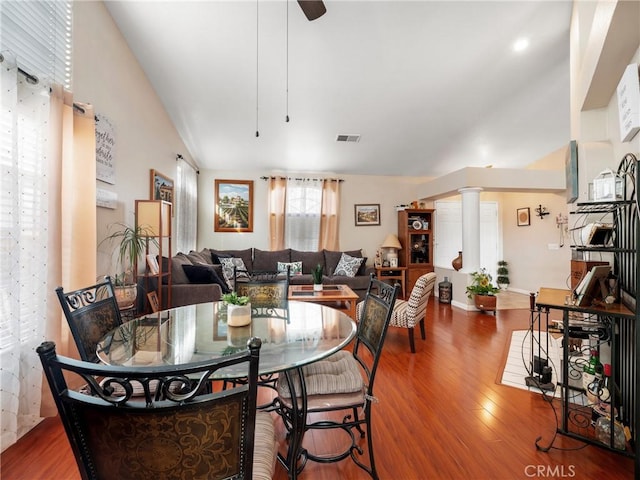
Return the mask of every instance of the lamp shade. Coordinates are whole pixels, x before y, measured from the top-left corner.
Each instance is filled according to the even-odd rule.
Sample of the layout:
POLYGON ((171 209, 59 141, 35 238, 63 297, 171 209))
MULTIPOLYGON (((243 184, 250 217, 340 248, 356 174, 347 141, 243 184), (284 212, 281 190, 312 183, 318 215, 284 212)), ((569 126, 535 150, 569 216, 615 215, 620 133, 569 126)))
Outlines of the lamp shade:
POLYGON ((399 241, 396 235, 394 234, 388 234, 381 246, 383 248, 403 249, 402 248, 402 246, 399 241))
POLYGON ((159 200, 136 200, 136 222, 137 226, 145 228, 151 236, 171 236, 171 204, 165 201, 159 200))

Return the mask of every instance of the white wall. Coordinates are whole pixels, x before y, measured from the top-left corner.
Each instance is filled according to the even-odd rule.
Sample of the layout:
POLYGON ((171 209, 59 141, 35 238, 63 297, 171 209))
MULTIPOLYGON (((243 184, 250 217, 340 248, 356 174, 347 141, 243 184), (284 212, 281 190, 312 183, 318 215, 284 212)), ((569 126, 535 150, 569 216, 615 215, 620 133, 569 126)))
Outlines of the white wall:
MULTIPOLYGON (((151 85, 131 52, 102 2, 74 2, 73 87, 75 101, 93 104, 96 113, 102 114, 110 119, 115 128, 116 184, 112 185, 97 181, 98 188, 118 193, 118 209, 97 208, 97 227, 98 241, 104 238, 108 225, 117 222, 134 223, 135 199, 150 199, 150 169, 155 169, 175 180, 176 164, 176 154, 181 153, 187 160, 192 160, 184 144, 179 136, 151 85)), ((111 268, 111 247, 104 243, 98 249, 98 275, 114 273, 111 268)))
MULTIPOLYGON (((253 172, 226 170, 200 170, 199 182, 198 248, 241 249, 252 247, 263 249, 269 249, 267 215, 267 190, 268 182, 260 179, 261 176, 269 176, 271 172, 253 172), (237 180, 254 180, 254 206, 253 233, 240 233, 214 232, 214 179, 237 180)), ((371 176, 339 175, 344 181, 341 185, 340 247, 342 250, 363 249, 363 255, 368 257, 367 263, 372 265, 376 250, 389 232, 397 233, 397 217, 395 205, 408 203, 415 200, 415 186, 425 181, 426 177, 393 177, 371 176), (380 204, 381 226, 354 226, 354 204, 380 204)), ((314 177, 318 175, 290 173, 294 176, 305 176, 314 177)))

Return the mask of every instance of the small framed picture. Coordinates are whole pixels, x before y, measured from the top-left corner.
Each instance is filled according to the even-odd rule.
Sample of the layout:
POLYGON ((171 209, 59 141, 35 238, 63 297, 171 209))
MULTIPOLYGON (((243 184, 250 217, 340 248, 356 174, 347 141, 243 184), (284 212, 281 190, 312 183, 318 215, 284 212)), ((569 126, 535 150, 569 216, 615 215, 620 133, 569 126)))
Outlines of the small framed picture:
POLYGON ((398 258, 393 258, 389 259, 389 266, 393 268, 398 267, 398 258))
POLYGON ((355 204, 354 208, 355 226, 376 226, 380 225, 380 204, 355 204))
POLYGON ((150 200, 163 200, 173 204, 174 187, 174 183, 172 179, 162 174, 156 170, 151 169, 150 190, 150 200))
POLYGON ((150 274, 153 275, 158 275, 159 273, 159 265, 157 260, 155 256, 150 254, 148 254, 147 256, 146 254, 146 259, 150 274))
POLYGON ((517 211, 517 226, 529 226, 530 224, 530 209, 529 207, 526 207, 522 208, 518 208, 517 211))

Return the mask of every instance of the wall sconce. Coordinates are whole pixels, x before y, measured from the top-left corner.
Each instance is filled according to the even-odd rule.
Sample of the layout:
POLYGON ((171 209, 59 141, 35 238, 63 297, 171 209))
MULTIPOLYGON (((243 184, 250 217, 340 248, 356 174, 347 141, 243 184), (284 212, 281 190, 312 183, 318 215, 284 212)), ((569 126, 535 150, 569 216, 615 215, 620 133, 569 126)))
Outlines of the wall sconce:
POLYGON ((395 234, 388 234, 381 246, 384 249, 388 249, 385 258, 385 262, 389 266, 398 266, 398 256, 397 251, 403 248, 395 234))
POLYGON ((544 219, 544 216, 550 214, 547 209, 546 207, 542 207, 542 206, 540 203, 539 206, 535 209, 536 215, 542 219, 544 219))

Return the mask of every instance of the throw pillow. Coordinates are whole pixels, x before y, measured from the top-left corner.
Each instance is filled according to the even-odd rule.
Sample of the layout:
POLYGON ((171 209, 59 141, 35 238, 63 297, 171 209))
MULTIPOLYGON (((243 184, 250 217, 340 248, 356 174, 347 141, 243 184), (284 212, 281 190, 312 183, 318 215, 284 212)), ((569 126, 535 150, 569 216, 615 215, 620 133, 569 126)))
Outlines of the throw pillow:
POLYGON ((231 256, 227 255, 214 253, 213 251, 209 251, 211 252, 212 262, 214 264, 220 264, 223 263, 219 260, 222 258, 231 258, 231 256))
POLYGON ((350 277, 354 277, 358 271, 364 259, 364 258, 353 257, 344 253, 342 253, 341 257, 335 270, 332 275, 337 275, 350 277))
POLYGON ((286 272, 288 266, 290 269, 289 271, 291 275, 302 275, 302 262, 277 262, 277 272, 286 272))
POLYGON ((229 293, 229 288, 225 281, 220 279, 213 266, 204 264, 192 265, 188 265, 184 264, 182 267, 190 282, 196 284, 210 284, 215 283, 220 285, 223 294, 225 293, 229 293))
POLYGON ((230 290, 234 290, 233 280, 234 282, 234 266, 237 270, 237 278, 249 278, 246 267, 244 261, 240 258, 233 257, 225 258, 219 257, 222 266, 223 274, 224 278, 230 290))

